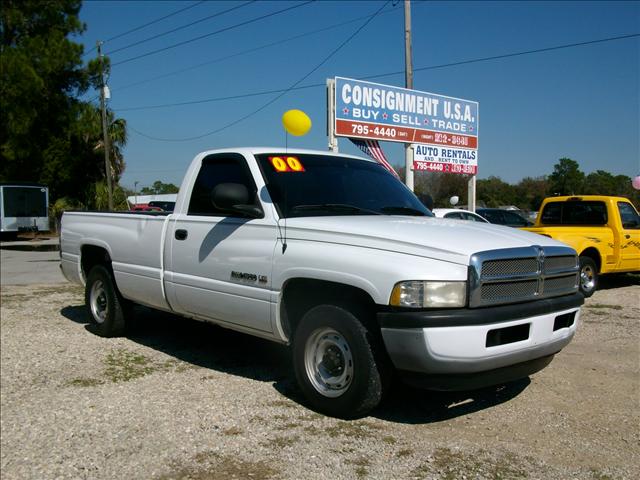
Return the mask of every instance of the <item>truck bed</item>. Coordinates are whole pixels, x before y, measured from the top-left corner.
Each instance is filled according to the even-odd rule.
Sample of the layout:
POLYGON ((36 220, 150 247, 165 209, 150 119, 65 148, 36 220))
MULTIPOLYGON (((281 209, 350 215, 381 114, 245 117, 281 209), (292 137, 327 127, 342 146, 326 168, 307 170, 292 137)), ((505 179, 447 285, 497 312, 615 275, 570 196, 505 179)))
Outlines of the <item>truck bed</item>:
POLYGON ((163 273, 164 259, 162 253, 164 241, 165 224, 170 218, 170 212, 128 212, 64 212, 62 230, 66 247, 62 254, 61 263, 63 272, 70 280, 83 281, 80 263, 80 241, 85 249, 93 246, 106 249, 113 261, 112 265, 114 274, 119 290, 125 298, 135 299, 139 303, 165 310, 169 309, 164 293, 163 282, 163 273))

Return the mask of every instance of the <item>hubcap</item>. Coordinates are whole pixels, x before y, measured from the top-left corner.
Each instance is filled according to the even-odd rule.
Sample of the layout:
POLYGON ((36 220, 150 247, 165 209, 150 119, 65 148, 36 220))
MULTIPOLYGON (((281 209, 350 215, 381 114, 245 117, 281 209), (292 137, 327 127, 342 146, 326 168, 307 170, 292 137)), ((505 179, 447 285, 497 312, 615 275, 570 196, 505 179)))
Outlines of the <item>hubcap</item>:
POLYGON ((107 306, 107 298, 105 289, 102 281, 96 281, 91 288, 90 297, 90 304, 92 315, 97 323, 103 323, 106 319, 108 307, 107 306))
POLYGON ((595 273, 591 266, 586 265, 582 267, 580 275, 581 286, 582 290, 587 291, 592 290, 595 286, 595 273))
POLYGON ((312 385, 319 393, 327 397, 335 398, 345 393, 351 384, 354 372, 353 359, 350 346, 344 337, 338 332, 330 328, 323 328, 314 331, 309 337, 305 346, 305 370, 312 385))

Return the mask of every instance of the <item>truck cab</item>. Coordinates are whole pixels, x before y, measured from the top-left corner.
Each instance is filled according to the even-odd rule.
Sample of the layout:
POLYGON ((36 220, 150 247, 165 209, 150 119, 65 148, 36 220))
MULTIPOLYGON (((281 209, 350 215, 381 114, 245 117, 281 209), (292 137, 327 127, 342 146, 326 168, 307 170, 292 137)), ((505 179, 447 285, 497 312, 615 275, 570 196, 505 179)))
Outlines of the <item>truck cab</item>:
POLYGON ((597 288, 599 274, 605 274, 631 272, 640 272, 640 216, 631 201, 623 197, 592 195, 566 196, 546 198, 542 204, 534 226, 522 229, 558 240, 574 248, 579 254, 581 271, 580 278, 580 290, 587 297, 592 295, 597 288))

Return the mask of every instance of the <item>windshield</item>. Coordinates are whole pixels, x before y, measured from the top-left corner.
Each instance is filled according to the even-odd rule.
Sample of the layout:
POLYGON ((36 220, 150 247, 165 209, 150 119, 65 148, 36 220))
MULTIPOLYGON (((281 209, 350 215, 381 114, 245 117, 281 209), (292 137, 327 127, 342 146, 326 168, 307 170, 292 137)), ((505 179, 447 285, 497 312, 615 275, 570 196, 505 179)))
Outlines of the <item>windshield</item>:
POLYGON ((284 155, 280 154, 265 154, 256 156, 264 176, 268 191, 281 217, 353 215, 397 215, 434 216, 407 187, 378 163, 349 158, 309 154, 284 155), (293 168, 287 164, 287 160, 293 158, 289 162, 293 168))

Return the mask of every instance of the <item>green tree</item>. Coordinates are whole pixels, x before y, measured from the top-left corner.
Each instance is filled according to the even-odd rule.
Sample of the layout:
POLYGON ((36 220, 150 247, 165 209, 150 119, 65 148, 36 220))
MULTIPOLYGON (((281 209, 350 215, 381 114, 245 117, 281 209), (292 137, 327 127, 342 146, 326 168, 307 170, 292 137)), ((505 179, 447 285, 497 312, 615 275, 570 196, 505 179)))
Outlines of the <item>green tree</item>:
POLYGON ((550 193, 554 195, 571 195, 583 193, 585 174, 580 170, 578 162, 568 158, 561 158, 558 163, 554 166, 554 171, 549 177, 551 188, 550 193))
MULTIPOLYGON (((91 149, 99 158, 104 159, 104 141, 101 111, 97 106, 88 103, 81 106, 78 122, 77 131, 87 148, 91 149)), ((112 177, 117 183, 126 167, 122 150, 127 143, 128 137, 126 126, 126 120, 119 118, 115 118, 113 111, 107 109, 107 129, 109 137, 109 158, 111 166, 112 177)), ((104 165, 102 169, 104 172, 104 165)))
POLYGON ((152 187, 143 187, 140 192, 141 195, 148 195, 165 194, 178 193, 179 189, 175 184, 169 183, 164 183, 158 180, 153 183, 152 187))
POLYGON ((459 196, 459 201, 458 205, 466 205, 468 200, 468 188, 469 176, 458 174, 434 172, 420 172, 415 175, 414 180, 414 190, 419 195, 429 194, 434 199, 434 208, 451 208, 450 198, 454 196, 459 196))
POLYGON ((631 177, 624 175, 614 175, 609 172, 601 170, 598 170, 587 175, 585 179, 583 193, 597 195, 610 195, 627 197, 635 201, 635 198, 638 198, 638 191, 633 189, 631 177))
MULTIPOLYGON (((48 184, 52 201, 64 197, 81 202, 90 207, 94 200, 88 201, 87 194, 95 190, 93 185, 104 177, 104 156, 97 146, 96 134, 87 136, 85 121, 89 105, 77 99, 92 86, 97 87, 98 60, 93 60, 84 66, 81 57, 84 47, 68 38, 82 33, 86 29, 77 16, 81 6, 81 0, 3 0, 0 4, 0 120, 0 181, 36 181, 48 184)), ((114 169, 121 174, 124 164, 121 153, 115 156, 114 169)), ((124 142, 114 144, 119 150, 126 141, 126 135, 114 132, 114 136, 124 138, 124 142)), ((107 58, 105 68, 110 67, 107 58)))
POLYGON ((517 206, 524 210, 538 211, 542 202, 549 194, 549 182, 546 176, 533 178, 531 177, 524 177, 515 187, 515 191, 517 199, 517 206))
POLYGON ((520 207, 515 187, 506 182, 505 182, 498 177, 491 176, 487 179, 477 180, 476 187, 476 194, 478 202, 482 202, 485 206, 494 208, 506 205, 516 205, 520 207))

